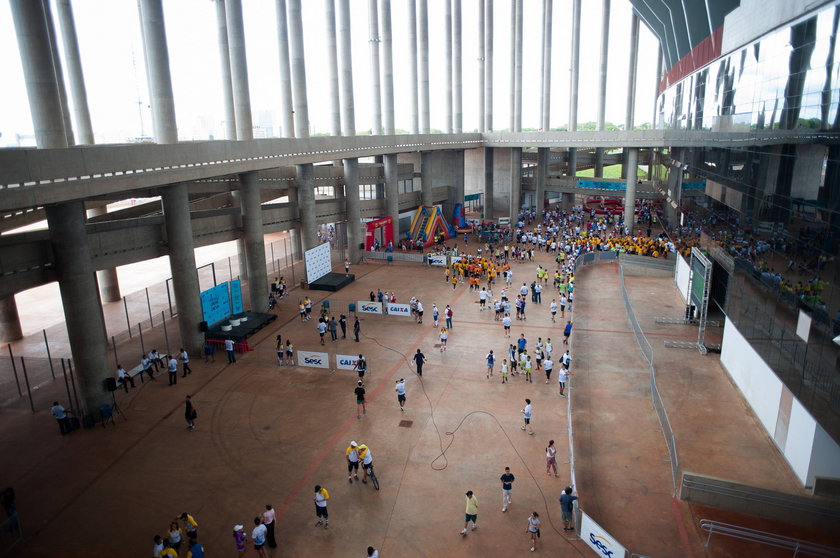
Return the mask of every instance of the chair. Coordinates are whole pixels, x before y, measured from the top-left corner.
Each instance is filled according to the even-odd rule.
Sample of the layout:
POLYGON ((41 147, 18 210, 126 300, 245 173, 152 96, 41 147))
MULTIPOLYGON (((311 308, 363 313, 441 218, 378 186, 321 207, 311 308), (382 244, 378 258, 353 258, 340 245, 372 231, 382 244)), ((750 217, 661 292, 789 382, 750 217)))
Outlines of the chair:
POLYGON ((105 427, 107 421, 109 420, 113 423, 115 423, 114 415, 112 406, 106 404, 99 407, 101 419, 102 426, 105 427))

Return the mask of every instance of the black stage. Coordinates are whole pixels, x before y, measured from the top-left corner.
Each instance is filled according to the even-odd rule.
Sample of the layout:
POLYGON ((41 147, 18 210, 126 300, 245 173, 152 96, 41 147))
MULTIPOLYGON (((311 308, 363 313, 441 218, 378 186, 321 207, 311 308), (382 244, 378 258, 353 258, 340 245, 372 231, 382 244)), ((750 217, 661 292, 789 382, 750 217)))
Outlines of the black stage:
POLYGON ((339 290, 354 281, 356 277, 352 274, 330 272, 313 282, 309 284, 309 289, 316 290, 330 291, 334 292, 339 290))
POLYGON ((274 314, 264 313, 243 312, 229 317, 215 324, 206 331, 206 338, 223 340, 230 339, 237 343, 242 342, 273 321, 278 317, 274 314), (249 318, 238 326, 232 327, 231 331, 222 331, 221 327, 228 324, 231 319, 241 318, 242 316, 249 318))

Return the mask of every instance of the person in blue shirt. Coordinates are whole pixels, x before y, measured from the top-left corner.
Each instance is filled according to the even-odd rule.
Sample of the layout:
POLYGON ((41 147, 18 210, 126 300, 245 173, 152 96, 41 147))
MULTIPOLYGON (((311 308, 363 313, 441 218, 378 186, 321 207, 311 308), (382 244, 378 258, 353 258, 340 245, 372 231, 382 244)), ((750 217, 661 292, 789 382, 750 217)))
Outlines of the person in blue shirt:
POLYGON ((519 355, 520 355, 525 351, 527 343, 527 341, 524 335, 525 334, 521 334, 519 339, 517 341, 517 350, 519 355))
POLYGON ((265 548, 267 528, 262 522, 261 518, 255 516, 254 521, 255 527, 252 532, 252 538, 255 550, 261 558, 268 558, 267 550, 265 548))
POLYGON ((491 350, 486 356, 487 368, 487 372, 486 376, 488 380, 492 375, 495 361, 495 357, 493 351, 491 350))
POLYGON ((568 340, 572 331, 572 326, 573 328, 571 321, 568 321, 564 329, 564 339, 563 343, 568 345, 568 340))

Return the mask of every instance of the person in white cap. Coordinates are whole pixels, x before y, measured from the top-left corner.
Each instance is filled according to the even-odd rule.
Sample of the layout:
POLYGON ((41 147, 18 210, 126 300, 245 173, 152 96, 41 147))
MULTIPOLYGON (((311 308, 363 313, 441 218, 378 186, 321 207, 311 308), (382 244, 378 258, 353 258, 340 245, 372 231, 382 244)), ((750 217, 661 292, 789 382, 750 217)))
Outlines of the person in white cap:
POLYGON ((236 524, 233 529, 233 535, 235 542, 237 552, 239 557, 241 558, 244 556, 246 548, 246 543, 247 535, 243 532, 244 526, 240 524, 236 524))
POLYGON ((348 465, 348 481, 351 485, 354 477, 358 481, 359 458, 358 453, 358 446, 356 441, 351 441, 349 446, 346 450, 345 453, 348 465))

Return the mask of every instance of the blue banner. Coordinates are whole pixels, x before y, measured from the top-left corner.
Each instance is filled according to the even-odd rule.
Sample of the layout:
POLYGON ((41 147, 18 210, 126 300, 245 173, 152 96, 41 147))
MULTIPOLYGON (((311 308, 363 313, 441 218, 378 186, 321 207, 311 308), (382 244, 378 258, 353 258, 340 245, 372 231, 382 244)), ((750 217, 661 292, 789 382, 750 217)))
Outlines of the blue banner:
POLYGON ((682 182, 682 189, 705 189, 706 185, 706 181, 704 179, 703 181, 689 182, 682 182))
POLYGON ((213 324, 227 318, 230 314, 230 299, 228 289, 228 283, 224 282, 212 288, 200 293, 203 318, 208 324, 213 324))
POLYGON ((623 191, 626 190, 626 183, 620 182, 611 182, 591 180, 579 180, 577 182, 577 187, 582 188, 623 191))
POLYGON ((243 308, 241 286, 241 280, 235 280, 230 282, 230 296, 231 300, 232 314, 238 314, 243 312, 243 308))

